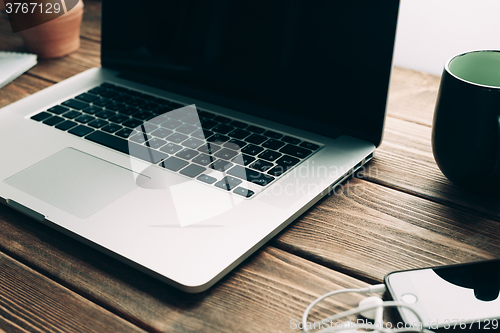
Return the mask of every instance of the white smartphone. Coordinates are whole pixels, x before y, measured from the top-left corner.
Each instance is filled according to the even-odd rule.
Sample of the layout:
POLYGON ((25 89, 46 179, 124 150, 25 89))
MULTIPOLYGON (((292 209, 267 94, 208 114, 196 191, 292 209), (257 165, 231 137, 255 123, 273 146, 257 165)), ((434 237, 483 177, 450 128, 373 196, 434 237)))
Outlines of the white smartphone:
MULTIPOLYGON (((416 310, 422 319, 423 327, 430 329, 445 329, 498 330, 500 321, 500 259, 470 263, 393 272, 385 275, 385 283, 392 298, 410 305, 416 310)), ((418 319, 410 310, 398 308, 399 313, 406 327, 412 327, 418 324, 418 319)))

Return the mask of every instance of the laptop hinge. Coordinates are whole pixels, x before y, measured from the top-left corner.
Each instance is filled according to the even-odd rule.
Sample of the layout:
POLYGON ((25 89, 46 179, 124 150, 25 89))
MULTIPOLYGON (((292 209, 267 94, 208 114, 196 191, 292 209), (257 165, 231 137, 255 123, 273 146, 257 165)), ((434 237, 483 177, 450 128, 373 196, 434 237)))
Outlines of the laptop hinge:
POLYGON ((41 222, 45 220, 45 216, 15 201, 10 199, 6 199, 6 203, 12 208, 23 214, 28 216, 36 220, 41 222))

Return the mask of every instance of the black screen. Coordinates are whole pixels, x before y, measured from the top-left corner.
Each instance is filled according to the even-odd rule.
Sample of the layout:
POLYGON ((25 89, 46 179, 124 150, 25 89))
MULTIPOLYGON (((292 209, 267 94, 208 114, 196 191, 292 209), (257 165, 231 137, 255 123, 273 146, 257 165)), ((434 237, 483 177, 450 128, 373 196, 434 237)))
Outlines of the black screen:
POLYGON ((339 127, 345 133, 369 140, 378 145, 381 139, 393 51, 399 0, 372 1, 278 0, 235 1, 227 0, 155 0, 143 2, 127 0, 103 0, 102 66, 138 75, 136 79, 148 77, 147 82, 178 93, 274 120, 329 136, 337 136, 339 127))

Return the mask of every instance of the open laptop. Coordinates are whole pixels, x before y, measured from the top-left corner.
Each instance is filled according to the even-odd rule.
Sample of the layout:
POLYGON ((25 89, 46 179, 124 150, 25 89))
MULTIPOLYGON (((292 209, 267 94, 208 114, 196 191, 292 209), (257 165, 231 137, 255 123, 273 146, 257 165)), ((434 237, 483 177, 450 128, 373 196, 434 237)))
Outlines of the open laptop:
POLYGON ((130 0, 104 0, 102 6, 102 68, 91 69, 3 108, 0 112, 0 197, 8 205, 179 289, 189 292, 201 292, 212 285, 370 159, 381 140, 391 68, 399 0, 350 2, 346 1, 176 1, 156 0, 139 4, 130 0))

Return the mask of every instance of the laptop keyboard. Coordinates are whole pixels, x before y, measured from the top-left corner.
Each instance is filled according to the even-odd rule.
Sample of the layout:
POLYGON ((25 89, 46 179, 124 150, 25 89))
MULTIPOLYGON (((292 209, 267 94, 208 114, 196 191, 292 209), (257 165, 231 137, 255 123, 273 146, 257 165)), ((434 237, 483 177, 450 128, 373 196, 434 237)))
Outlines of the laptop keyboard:
POLYGON ((108 83, 104 83, 84 93, 32 116, 31 119, 123 153, 160 166, 168 170, 244 197, 250 198, 321 148, 321 145, 307 141, 232 118, 181 104, 164 98, 160 98, 108 83))

